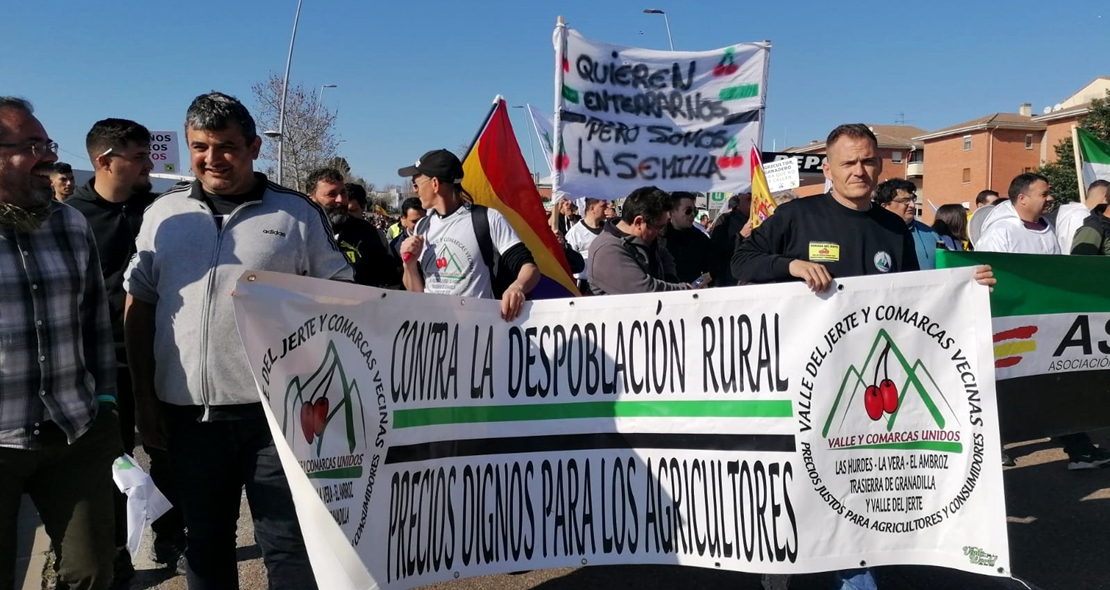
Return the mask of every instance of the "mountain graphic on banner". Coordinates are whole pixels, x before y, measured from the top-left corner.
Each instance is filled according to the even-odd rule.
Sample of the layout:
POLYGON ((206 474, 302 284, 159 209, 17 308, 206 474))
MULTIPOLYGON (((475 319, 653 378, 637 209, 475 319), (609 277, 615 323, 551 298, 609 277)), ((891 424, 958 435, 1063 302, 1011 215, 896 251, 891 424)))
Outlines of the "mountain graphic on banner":
POLYGON ((342 411, 349 452, 354 452, 358 440, 355 428, 355 417, 356 411, 362 423, 362 435, 365 440, 366 425, 360 389, 355 379, 349 378, 333 340, 329 341, 325 354, 316 370, 306 376, 300 375, 291 378, 286 388, 284 403, 285 412, 282 429, 292 446, 299 431, 310 446, 315 442, 317 456, 319 456, 328 427, 337 414, 342 411), (290 428, 290 416, 296 416, 299 423, 290 428), (352 405, 357 398, 358 408, 352 405))
POLYGON ((926 428, 946 429, 959 424, 956 414, 925 364, 919 359, 911 363, 889 334, 880 328, 864 361, 860 366, 850 365, 841 380, 837 394, 822 431, 824 437, 857 434, 862 430, 874 430, 874 424, 886 432, 892 431, 900 415, 909 414, 921 422, 927 420, 931 423, 926 428))

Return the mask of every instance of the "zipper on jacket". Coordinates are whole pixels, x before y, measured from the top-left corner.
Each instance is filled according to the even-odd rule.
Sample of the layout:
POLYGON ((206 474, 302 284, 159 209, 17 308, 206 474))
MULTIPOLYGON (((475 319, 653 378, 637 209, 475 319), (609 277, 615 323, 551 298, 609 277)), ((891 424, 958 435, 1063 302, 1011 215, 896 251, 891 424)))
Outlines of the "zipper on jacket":
POLYGON ((200 422, 211 422, 210 409, 210 397, 208 389, 208 373, 207 369, 208 359, 209 318, 217 265, 220 258, 220 253, 224 232, 233 218, 241 209, 258 201, 250 201, 241 204, 225 217, 222 224, 217 225, 214 213, 204 202, 199 202, 200 206, 209 213, 210 218, 217 229, 217 234, 215 246, 208 270, 208 278, 204 298, 202 322, 201 347, 201 395, 203 407, 203 412, 200 422))

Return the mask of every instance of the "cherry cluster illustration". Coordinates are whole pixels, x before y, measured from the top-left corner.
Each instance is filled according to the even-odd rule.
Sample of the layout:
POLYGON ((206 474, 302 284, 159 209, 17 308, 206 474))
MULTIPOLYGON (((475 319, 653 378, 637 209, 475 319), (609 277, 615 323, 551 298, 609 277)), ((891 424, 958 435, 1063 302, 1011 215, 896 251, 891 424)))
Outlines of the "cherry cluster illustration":
POLYGON ((864 394, 864 404, 867 415, 873 421, 879 421, 885 413, 892 414, 899 408, 899 395, 895 383, 889 378, 887 362, 891 349, 891 344, 888 342, 877 360, 872 384, 867 387, 864 394), (878 374, 881 365, 884 378, 878 382, 878 374))

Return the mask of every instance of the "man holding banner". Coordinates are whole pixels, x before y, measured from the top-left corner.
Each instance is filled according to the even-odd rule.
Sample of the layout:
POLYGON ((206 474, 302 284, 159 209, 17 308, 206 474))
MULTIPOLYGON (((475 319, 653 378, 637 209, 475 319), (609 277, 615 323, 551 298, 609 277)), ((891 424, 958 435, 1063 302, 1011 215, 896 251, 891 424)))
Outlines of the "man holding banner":
POLYGON ((527 295, 540 282, 540 274, 530 252, 507 221, 498 211, 466 202, 462 191, 463 167, 457 156, 445 149, 428 151, 414 165, 398 169, 399 176, 410 178, 422 206, 431 212, 416 227, 414 234, 401 244, 401 254, 404 262, 403 279, 406 289, 410 291, 482 298, 496 298, 499 290, 503 318, 510 322, 519 316, 527 295), (507 283, 509 279, 497 272, 499 266, 516 278, 503 289, 497 289, 498 278, 507 283))
MULTIPOLYGON (((877 139, 871 130, 864 124, 840 125, 830 133, 826 141, 828 157, 824 167, 825 178, 833 184, 829 193, 785 203, 753 232, 751 238, 740 243, 732 259, 732 272, 741 282, 768 283, 801 279, 816 293, 826 293, 835 278, 919 270, 913 239, 908 227, 901 218, 871 201, 882 168, 877 139)), ((837 587, 843 590, 875 590, 877 586, 870 569, 837 572, 837 587)), ((981 284, 992 285, 996 282, 988 265, 978 268, 975 278, 981 284)))

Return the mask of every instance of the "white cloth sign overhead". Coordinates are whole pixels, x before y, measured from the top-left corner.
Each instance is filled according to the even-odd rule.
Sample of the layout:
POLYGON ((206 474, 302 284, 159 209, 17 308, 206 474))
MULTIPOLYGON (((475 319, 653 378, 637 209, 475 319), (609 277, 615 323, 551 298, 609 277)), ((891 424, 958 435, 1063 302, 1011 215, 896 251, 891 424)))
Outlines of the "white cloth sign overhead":
POLYGON ((367 575, 381 588, 407 588, 465 577, 533 569, 611 564, 670 564, 766 573, 803 573, 895 564, 939 565, 987 575, 1009 575, 987 288, 974 284, 971 268, 844 280, 832 296, 816 297, 801 284, 742 287, 685 293, 529 302, 520 321, 501 321, 498 302, 390 291, 271 273, 251 272, 239 282, 234 296, 239 330, 288 472, 310 554, 323 588, 366 588, 367 575))
POLYGON ((624 47, 590 40, 562 25, 555 30, 556 70, 555 139, 555 189, 570 195, 610 199, 621 198, 640 187, 654 185, 665 190, 732 194, 750 190, 750 167, 746 157, 752 147, 760 147, 770 44, 766 42, 741 44, 710 51, 673 52, 624 47))

